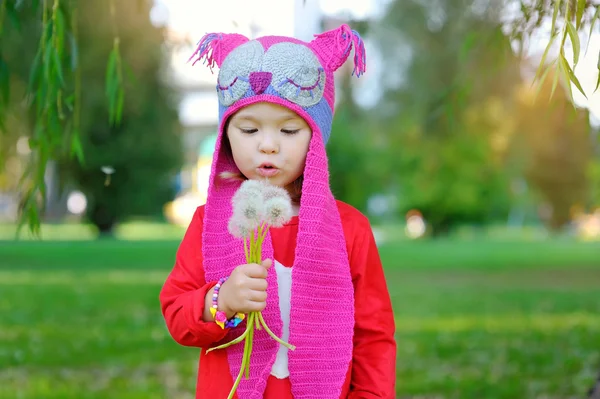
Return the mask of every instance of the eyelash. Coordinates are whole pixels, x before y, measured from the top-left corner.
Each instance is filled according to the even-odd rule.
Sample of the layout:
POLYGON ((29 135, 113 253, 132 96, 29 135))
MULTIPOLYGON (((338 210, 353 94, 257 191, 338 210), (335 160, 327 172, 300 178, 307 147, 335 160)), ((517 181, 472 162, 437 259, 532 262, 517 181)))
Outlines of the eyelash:
MULTIPOLYGON (((293 130, 283 129, 280 131, 285 134, 292 135, 296 134, 301 130, 299 129, 293 130)), ((252 134, 258 131, 258 129, 239 129, 245 134, 252 134)))

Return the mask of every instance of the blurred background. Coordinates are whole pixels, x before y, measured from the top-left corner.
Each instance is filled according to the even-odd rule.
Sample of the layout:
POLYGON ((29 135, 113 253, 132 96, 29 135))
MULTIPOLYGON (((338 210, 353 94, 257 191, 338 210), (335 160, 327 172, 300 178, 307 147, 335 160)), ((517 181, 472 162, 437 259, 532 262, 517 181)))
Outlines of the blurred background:
MULTIPOLYGON (((332 138, 328 144, 332 188, 336 197, 363 211, 372 221, 397 319, 397 398, 581 398, 587 396, 600 372, 600 95, 596 94, 600 40, 596 35, 581 37, 581 58, 574 70, 588 97, 561 81, 553 90, 554 69, 539 87, 531 84, 550 37, 548 19, 525 41, 518 28, 528 22, 526 1, 428 0, 232 0, 216 1, 170 0, 113 2, 113 16, 105 0, 88 0, 77 7, 78 56, 81 85, 79 145, 84 158, 51 154, 41 176, 47 187, 39 239, 24 227, 16 239, 24 188, 28 183, 28 162, 35 154, 34 114, 23 104, 42 31, 39 10, 0 4, 0 81, 9 76, 11 93, 0 92, 2 111, 0 143, 0 398, 194 398, 198 349, 180 347, 171 340, 160 313, 158 295, 195 208, 205 202, 217 126, 216 71, 186 62, 206 32, 239 32, 250 38, 272 34, 293 36, 309 41, 314 34, 347 23, 362 33, 367 51, 367 73, 359 79, 351 77, 352 59, 336 75, 338 91, 332 138), (116 25, 119 33, 125 95, 121 124, 110 125, 105 82, 116 25)), ((558 43, 549 50, 549 59, 558 56, 558 43)), ((569 59, 575 50, 568 43, 563 50, 569 59)))

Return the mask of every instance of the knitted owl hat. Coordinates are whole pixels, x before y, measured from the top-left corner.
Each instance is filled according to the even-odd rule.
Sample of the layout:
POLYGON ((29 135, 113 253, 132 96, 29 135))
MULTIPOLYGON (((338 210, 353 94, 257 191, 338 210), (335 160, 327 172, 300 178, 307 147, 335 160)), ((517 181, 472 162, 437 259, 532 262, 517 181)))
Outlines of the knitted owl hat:
MULTIPOLYGON (((335 102, 334 72, 344 63, 354 47, 354 72, 359 76, 365 71, 365 50, 360 36, 345 24, 338 28, 318 35, 309 43, 288 37, 268 36, 251 40, 239 34, 210 33, 202 38, 196 51, 190 59, 205 60, 211 68, 216 64, 220 67, 217 86, 219 102, 219 130, 213 159, 204 219, 203 242, 203 265, 207 281, 215 281, 230 274, 237 265, 246 263, 242 242, 228 232, 228 221, 232 213, 231 198, 240 185, 240 181, 225 181, 217 176, 224 171, 239 173, 239 170, 221 146, 227 120, 243 107, 260 102, 274 103, 292 110, 306 121, 313 132, 306 159, 300 204, 298 232, 292 276, 290 331, 289 342, 297 347, 288 353, 288 364, 293 395, 296 399, 313 398, 339 398, 352 356, 354 319, 354 294, 345 240, 339 213, 329 185, 328 161, 324 146, 330 135, 335 102)), ((238 398, 261 398, 280 345, 263 330, 255 331, 249 379, 242 379, 237 391, 238 398)), ((267 307, 262 313, 267 323, 276 335, 281 336, 282 327, 275 269, 271 268, 268 274, 267 307)), ((233 379, 239 374, 244 346, 239 344, 226 348, 233 379)), ((273 258, 272 242, 269 235, 263 243, 263 258, 273 258)), ((239 335, 243 328, 230 330, 227 340, 239 335)))

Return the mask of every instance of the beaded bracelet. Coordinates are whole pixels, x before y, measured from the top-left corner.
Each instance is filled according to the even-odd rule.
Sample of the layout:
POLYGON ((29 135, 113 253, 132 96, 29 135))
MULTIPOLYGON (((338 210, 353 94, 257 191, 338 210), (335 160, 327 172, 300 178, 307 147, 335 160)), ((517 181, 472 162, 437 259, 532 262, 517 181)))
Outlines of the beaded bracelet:
POLYGON ((222 284, 226 281, 227 277, 222 277, 217 283, 214 288, 214 291, 212 299, 212 305, 210 311, 215 321, 222 329, 227 328, 237 327, 245 318, 245 314, 237 312, 232 318, 228 320, 225 312, 217 310, 217 302, 220 288, 222 284))

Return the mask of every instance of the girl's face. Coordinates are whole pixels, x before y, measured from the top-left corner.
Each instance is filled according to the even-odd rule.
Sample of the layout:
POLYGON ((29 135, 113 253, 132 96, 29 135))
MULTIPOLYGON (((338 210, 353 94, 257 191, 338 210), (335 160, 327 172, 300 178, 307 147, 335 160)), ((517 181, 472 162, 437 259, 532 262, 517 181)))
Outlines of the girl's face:
POLYGON ((306 157, 308 150, 312 132, 306 121, 287 108, 274 104, 264 102, 253 104, 245 107, 233 115, 229 122, 226 133, 230 143, 233 157, 236 165, 244 176, 249 179, 262 180, 268 179, 270 183, 290 190, 290 185, 303 174, 306 157))

